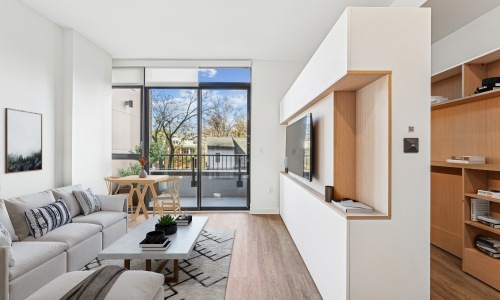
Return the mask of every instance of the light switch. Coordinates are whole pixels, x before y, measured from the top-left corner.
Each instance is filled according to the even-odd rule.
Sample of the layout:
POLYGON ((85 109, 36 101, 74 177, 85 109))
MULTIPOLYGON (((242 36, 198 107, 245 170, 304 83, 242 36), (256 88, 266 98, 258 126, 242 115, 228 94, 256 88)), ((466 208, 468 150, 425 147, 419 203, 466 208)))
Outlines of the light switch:
POLYGON ((418 153, 419 151, 419 139, 417 138, 404 138, 404 153, 418 153))

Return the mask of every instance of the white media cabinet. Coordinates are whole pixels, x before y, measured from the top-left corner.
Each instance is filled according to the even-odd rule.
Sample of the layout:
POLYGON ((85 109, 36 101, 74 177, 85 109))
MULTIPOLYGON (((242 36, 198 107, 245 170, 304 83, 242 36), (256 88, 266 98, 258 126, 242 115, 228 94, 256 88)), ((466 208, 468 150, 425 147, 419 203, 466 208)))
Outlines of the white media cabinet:
POLYGON ((280 173, 280 213, 311 275, 324 299, 428 299, 430 294, 430 180, 429 172, 430 150, 430 83, 431 61, 430 10, 425 8, 351 8, 344 12, 280 103, 281 124, 286 125, 311 112, 315 131, 316 159, 313 182, 307 182, 292 174, 280 173), (345 214, 324 201, 324 185, 334 185, 336 199, 347 197, 354 198, 375 208, 371 214, 345 214), (420 153, 403 153, 403 138, 420 138, 420 153), (413 126, 416 132, 410 133, 408 126, 413 126))

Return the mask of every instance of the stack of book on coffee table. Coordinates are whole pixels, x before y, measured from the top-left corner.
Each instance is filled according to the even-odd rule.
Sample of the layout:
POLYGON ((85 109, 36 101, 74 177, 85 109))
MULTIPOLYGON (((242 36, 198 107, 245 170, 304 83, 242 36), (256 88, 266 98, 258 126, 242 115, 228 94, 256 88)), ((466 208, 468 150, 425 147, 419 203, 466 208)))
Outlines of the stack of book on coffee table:
POLYGON ((192 220, 192 215, 184 215, 186 214, 176 217, 176 219, 174 221, 176 222, 178 226, 186 226, 190 224, 192 220))
POLYGON ((148 238, 144 239, 139 245, 141 247, 142 251, 164 251, 170 246, 171 242, 168 238, 169 237, 166 237, 160 241, 151 243, 152 242, 148 242, 148 238))

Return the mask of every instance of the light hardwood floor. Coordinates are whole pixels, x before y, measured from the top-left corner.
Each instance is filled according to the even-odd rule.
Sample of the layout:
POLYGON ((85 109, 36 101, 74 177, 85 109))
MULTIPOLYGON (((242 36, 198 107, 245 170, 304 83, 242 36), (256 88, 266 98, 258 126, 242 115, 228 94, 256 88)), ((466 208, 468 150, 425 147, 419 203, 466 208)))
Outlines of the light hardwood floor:
POLYGON ((431 245, 431 299, 440 300, 447 300, 451 299, 456 300, 474 299, 475 300, 486 299, 490 300, 495 299, 500 299, 500 292, 462 271, 461 266, 461 259, 435 246, 431 245))
MULTIPOLYGON (((232 213, 197 213, 196 216, 207 215, 209 219, 206 228, 230 228, 236 230, 226 293, 226 299, 271 299, 275 300, 308 299, 322 299, 307 269, 284 224, 279 215, 250 215, 246 212, 232 213)), ((135 222, 129 222, 129 228, 133 228, 145 220, 141 214, 135 222)))
MULTIPOLYGON (((236 230, 235 238, 226 294, 226 299, 271 299, 276 300, 285 299, 289 300, 302 299, 322 299, 309 273, 284 224, 279 215, 251 215, 245 212, 201 213, 194 214, 210 216, 207 228, 231 228, 236 230)), ((494 289, 462 271, 460 259, 435 246, 431 246, 431 299, 455 300, 470 299, 500 299, 500 293, 494 289)), ((133 228, 145 220, 141 214, 135 222, 129 222, 129 229, 133 228)))

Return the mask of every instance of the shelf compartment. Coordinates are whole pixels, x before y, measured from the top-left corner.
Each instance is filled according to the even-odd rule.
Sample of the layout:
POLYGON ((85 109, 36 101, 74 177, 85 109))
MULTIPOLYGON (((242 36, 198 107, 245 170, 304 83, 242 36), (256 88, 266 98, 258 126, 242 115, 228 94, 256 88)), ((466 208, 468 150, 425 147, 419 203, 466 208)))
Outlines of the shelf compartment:
POLYGON ((484 100, 500 97, 500 89, 496 90, 494 90, 460 98, 451 100, 441 103, 439 103, 431 105, 431 110, 436 110, 451 107, 465 104, 484 100))
POLYGON ((431 166, 436 167, 458 168, 461 169, 479 170, 488 171, 496 171, 500 172, 500 164, 466 164, 452 163, 448 163, 444 161, 431 161, 431 166))
POLYGON ((491 197, 483 196, 472 193, 465 193, 464 195, 467 197, 480 199, 489 201, 491 202, 500 203, 500 199, 493 198, 491 197))
POLYGON ((462 270, 467 273, 477 278, 498 290, 499 290, 500 286, 500 259, 496 259, 488 256, 488 255, 483 253, 479 250, 475 248, 464 248, 463 257, 462 270))
POLYGON ((488 231, 494 234, 500 235, 500 229, 496 229, 488 226, 476 221, 465 221, 465 224, 476 227, 477 228, 488 231))

